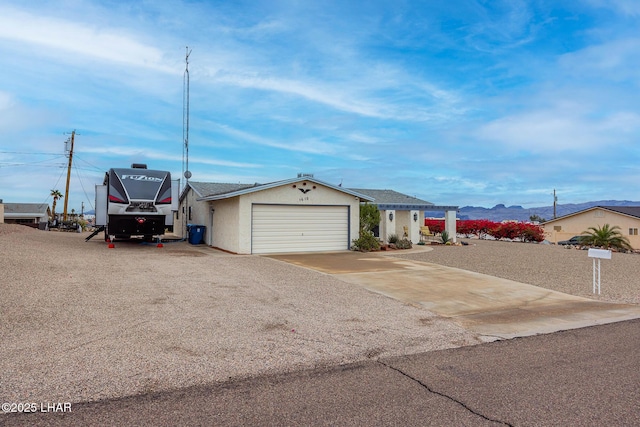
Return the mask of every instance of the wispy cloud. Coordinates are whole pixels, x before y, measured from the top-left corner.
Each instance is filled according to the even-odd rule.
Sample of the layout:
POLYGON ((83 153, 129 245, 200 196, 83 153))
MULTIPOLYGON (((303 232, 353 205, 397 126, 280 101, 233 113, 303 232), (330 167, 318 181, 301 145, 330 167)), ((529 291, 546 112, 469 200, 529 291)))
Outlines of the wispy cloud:
POLYGON ((51 50, 61 52, 65 52, 129 66, 147 68, 166 73, 176 73, 175 69, 167 66, 163 60, 163 54, 159 49, 137 41, 127 28, 102 28, 60 19, 40 16, 20 10, 5 8, 0 15, 0 39, 8 40, 12 42, 39 47, 41 54, 52 54, 51 50))

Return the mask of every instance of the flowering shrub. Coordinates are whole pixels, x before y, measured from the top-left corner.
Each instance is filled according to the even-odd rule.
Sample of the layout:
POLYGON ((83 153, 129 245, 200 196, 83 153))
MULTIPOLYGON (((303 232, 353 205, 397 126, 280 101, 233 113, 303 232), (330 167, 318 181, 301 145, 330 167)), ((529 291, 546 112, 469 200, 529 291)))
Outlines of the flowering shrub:
POLYGON ((429 227, 429 231, 434 234, 438 234, 442 232, 444 229, 445 221, 443 220, 439 220, 425 219, 425 223, 424 225, 429 227))
MULTIPOLYGON (((520 240, 524 242, 539 242, 544 240, 544 232, 541 226, 528 223, 510 222, 501 223, 483 219, 484 220, 461 220, 457 221, 456 232, 468 237, 474 234, 477 238, 483 239, 490 236, 498 240, 506 239, 513 240, 520 240)), ((444 220, 425 219, 425 225, 429 227, 430 231, 435 234, 443 233, 445 222, 444 220)))

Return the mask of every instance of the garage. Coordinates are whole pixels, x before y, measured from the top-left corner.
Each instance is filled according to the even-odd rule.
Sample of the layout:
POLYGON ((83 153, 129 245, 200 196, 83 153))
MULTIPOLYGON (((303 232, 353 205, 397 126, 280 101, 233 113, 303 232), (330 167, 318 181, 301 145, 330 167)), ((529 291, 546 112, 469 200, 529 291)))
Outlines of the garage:
POLYGON ((251 236, 252 246, 251 253, 258 254, 288 252, 304 252, 345 250, 349 249, 349 238, 350 234, 349 225, 349 206, 280 205, 274 204, 253 204, 252 209, 252 231, 251 236))
POLYGON ((308 174, 299 174, 298 177, 264 184, 209 183, 189 181, 182 193, 179 210, 174 218, 174 230, 185 230, 188 223, 205 226, 203 243, 215 248, 238 254, 263 254, 305 252, 341 251, 349 249, 352 241, 359 237, 360 203, 373 202, 373 198, 353 190, 321 181, 308 174))

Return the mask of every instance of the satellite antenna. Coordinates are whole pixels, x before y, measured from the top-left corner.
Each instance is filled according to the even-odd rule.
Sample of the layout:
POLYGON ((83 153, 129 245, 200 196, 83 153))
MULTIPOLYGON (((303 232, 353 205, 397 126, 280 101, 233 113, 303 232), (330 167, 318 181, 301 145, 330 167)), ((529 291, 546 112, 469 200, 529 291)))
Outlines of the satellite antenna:
POLYGON ((188 68, 191 51, 187 45, 186 50, 186 54, 185 58, 186 66, 183 78, 183 143, 184 141, 183 149, 183 163, 182 174, 185 179, 185 187, 192 175, 189 169, 188 159, 189 151, 189 98, 189 72, 188 68))

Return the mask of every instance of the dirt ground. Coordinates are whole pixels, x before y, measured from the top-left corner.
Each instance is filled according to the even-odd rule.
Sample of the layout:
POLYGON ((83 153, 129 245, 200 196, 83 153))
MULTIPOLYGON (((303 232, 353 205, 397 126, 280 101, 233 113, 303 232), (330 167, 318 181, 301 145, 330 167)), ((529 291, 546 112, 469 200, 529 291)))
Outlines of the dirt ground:
POLYGON ((6 402, 78 402, 105 399, 302 369, 475 344, 477 336, 424 309, 384 297, 328 275, 265 257, 233 255, 184 242, 165 243, 163 248, 140 242, 116 242, 114 249, 109 249, 100 235, 85 243, 86 233, 33 230, 23 226, 0 224, 0 335, 0 395, 6 402))

